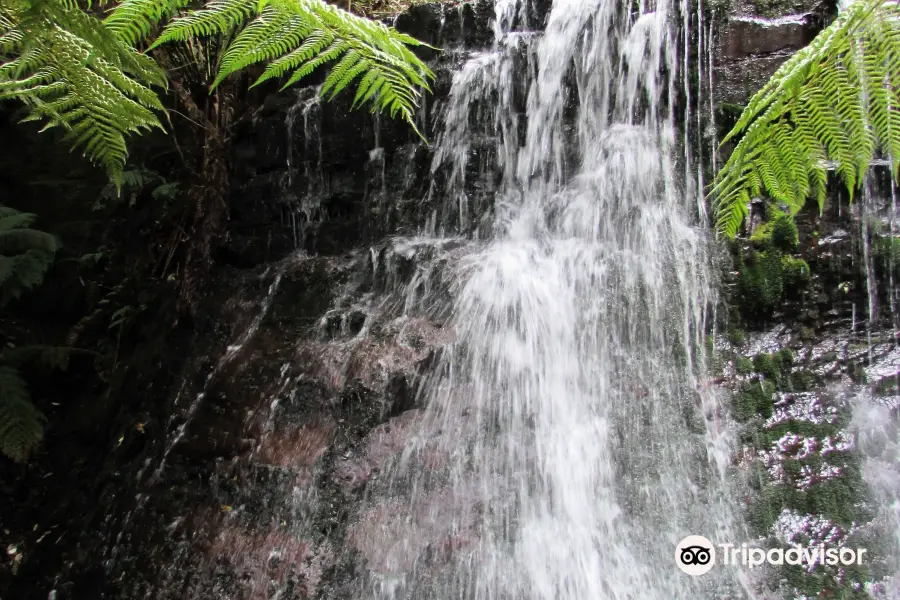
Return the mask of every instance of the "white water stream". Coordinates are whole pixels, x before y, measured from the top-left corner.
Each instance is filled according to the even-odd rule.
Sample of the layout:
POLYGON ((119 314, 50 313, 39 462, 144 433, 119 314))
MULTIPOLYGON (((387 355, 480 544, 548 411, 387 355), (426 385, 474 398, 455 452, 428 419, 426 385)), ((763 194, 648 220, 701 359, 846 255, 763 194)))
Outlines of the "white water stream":
MULTIPOLYGON (((717 397, 708 385, 704 332, 715 300, 706 227, 696 219, 703 212, 682 136, 671 101, 688 81, 680 8, 665 1, 639 4, 635 13, 616 0, 555 0, 543 34, 511 30, 526 8, 514 0, 497 0, 494 49, 471 57, 455 77, 433 169, 450 172, 448 187, 439 191, 444 205, 419 243, 434 243, 461 233, 477 240, 453 267, 452 327, 458 340, 422 387, 423 425, 388 476, 392 517, 376 539, 382 559, 364 596, 380 599, 567 600, 667 600, 748 597, 734 570, 722 569, 696 579, 679 572, 673 559, 677 542, 691 533, 738 544, 746 540, 726 475, 730 444, 717 397), (474 149, 488 147, 500 170, 491 204, 468 196, 474 149)), ((372 505, 389 501, 374 492, 372 505)))

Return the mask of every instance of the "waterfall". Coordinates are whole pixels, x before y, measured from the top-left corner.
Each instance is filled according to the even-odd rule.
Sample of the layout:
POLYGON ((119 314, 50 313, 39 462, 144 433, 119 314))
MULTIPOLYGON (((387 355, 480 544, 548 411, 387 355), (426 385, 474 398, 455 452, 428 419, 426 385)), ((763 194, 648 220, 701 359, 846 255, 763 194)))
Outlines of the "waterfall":
MULTIPOLYGON (((900 544, 900 447, 898 443, 898 427, 890 412, 897 409, 897 398, 873 398, 868 394, 861 394, 855 401, 853 420, 853 429, 856 433, 863 461, 863 478, 872 489, 879 508, 876 522, 883 530, 890 545, 900 544)), ((888 571, 891 575, 881 581, 871 584, 869 591, 873 598, 896 598, 900 593, 900 567, 896 553, 888 553, 888 571)))
MULTIPOLYGON (((738 544, 746 539, 726 473, 730 440, 716 393, 706 384, 708 313, 716 301, 707 228, 696 218, 703 210, 684 140, 675 105, 688 79, 676 4, 641 2, 635 14, 613 0, 554 0, 543 33, 530 31, 525 3, 496 0, 495 46, 470 58, 455 75, 432 170, 449 172, 446 188, 432 188, 440 206, 416 242, 441 251, 450 235, 469 240, 447 260, 449 285, 417 303, 399 302, 407 315, 444 302, 457 342, 445 350, 419 392, 421 427, 386 475, 369 490, 367 524, 352 535, 370 568, 360 597, 390 600, 430 598, 488 600, 638 600, 743 597, 745 585, 725 568, 695 579, 678 571, 674 561, 676 543, 691 533, 738 544)), ((407 299, 414 290, 399 286, 393 293, 407 299)))

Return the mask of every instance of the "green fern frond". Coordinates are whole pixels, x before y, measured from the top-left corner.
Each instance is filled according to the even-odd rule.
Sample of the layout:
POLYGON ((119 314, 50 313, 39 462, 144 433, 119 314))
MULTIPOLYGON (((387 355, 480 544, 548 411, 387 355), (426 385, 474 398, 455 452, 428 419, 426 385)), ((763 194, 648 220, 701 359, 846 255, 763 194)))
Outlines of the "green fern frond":
POLYGON ((25 383, 15 368, 8 366, 0 366, 0 452, 16 462, 24 462, 37 445, 42 441, 44 433, 43 423, 46 419, 32 403, 25 383))
POLYGON ((24 102, 31 111, 25 120, 46 122, 45 128, 60 127, 67 130, 66 138, 90 160, 106 169, 114 181, 120 180, 127 155, 126 139, 130 134, 162 126, 156 115, 163 107, 152 86, 165 86, 165 75, 152 59, 122 41, 98 19, 77 7, 75 3, 50 0, 9 0, 0 5, 0 29, 3 57, 0 67, 0 99, 15 99, 24 102))
POLYGON ((156 200, 171 200, 176 197, 179 191, 179 185, 174 182, 166 182, 154 188, 151 193, 152 198, 156 200))
POLYGON ((846 186, 852 198, 878 152, 890 157, 895 174, 900 164, 900 117, 897 88, 900 83, 900 4, 883 0, 859 0, 844 11, 805 48, 798 52, 781 66, 760 91, 752 97, 735 126, 723 139, 723 144, 740 137, 728 160, 716 176, 711 189, 717 229, 722 234, 733 238, 743 222, 751 196, 764 192, 774 199, 786 204, 794 214, 813 196, 823 206, 828 172, 833 169, 846 186))
POLYGON ((160 36, 150 47, 150 50, 168 42, 177 41, 186 41, 199 37, 206 37, 216 34, 232 32, 253 17, 256 8, 255 3, 247 0, 212 0, 199 10, 192 10, 169 23, 160 36))
POLYGON ((141 41, 149 38, 161 21, 175 15, 181 9, 191 4, 189 0, 124 0, 117 4, 104 21, 104 25, 120 39, 127 44, 135 46, 141 41))
POLYGON ((230 75, 257 63, 265 63, 265 69, 254 85, 292 73, 283 87, 293 85, 325 64, 336 62, 322 87, 321 95, 332 98, 358 81, 353 106, 368 102, 377 110, 401 117, 415 128, 414 116, 422 90, 430 91, 429 83, 435 75, 409 48, 424 44, 381 23, 356 16, 319 0, 213 0, 199 10, 189 12, 172 20, 151 48, 170 42, 226 33, 236 34, 223 52, 213 89, 230 75))
POLYGON ((59 247, 59 241, 50 234, 29 228, 36 216, 30 213, 23 213, 7 207, 0 207, 0 307, 21 295, 23 291, 33 288, 41 283, 59 247))

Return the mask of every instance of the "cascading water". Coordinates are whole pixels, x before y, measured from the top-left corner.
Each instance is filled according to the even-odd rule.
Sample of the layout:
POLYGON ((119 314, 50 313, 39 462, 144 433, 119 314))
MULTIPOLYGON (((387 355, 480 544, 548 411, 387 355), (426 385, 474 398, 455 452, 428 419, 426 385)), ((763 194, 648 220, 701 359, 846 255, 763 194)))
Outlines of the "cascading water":
POLYGON ((900 371, 893 272, 883 290, 884 243, 896 237, 894 204, 886 220, 875 187, 855 206, 864 240, 859 252, 847 250, 856 237, 823 220, 804 255, 819 281, 789 303, 773 330, 716 342, 722 371, 707 365, 717 285, 702 190, 715 100, 702 95, 712 87, 711 23, 703 24, 702 2, 571 0, 551 0, 494 0, 493 45, 482 43, 491 31, 480 17, 489 0, 408 12, 409 33, 434 34, 435 15, 449 39, 466 41, 436 60, 436 94, 418 114, 420 131, 438 131, 432 149, 417 142, 402 125, 332 109, 310 87, 242 134, 247 180, 234 207, 254 213, 224 256, 246 266, 222 267, 196 338, 199 354, 175 375, 170 405, 147 396, 165 420, 127 415, 96 503, 104 514, 90 522, 74 556, 54 578, 50 598, 276 600, 657 600, 807 597, 777 570, 722 567, 694 579, 675 567, 675 543, 693 533, 720 543, 753 543, 739 515, 746 512, 760 544, 887 542, 869 574, 847 577, 839 567, 804 583, 822 593, 866 587, 879 600, 898 598, 898 499, 896 374, 900 371), (717 390, 721 382, 735 410, 757 413, 737 425, 726 419, 717 390), (863 498, 853 472, 857 444, 864 458, 863 474, 874 499, 863 498), (448 98, 443 71, 473 45, 481 50, 456 63, 448 98), (862 378, 871 389, 859 394, 850 431, 847 399, 862 391, 862 378), (781 368, 776 374, 755 364, 776 354, 781 368), (123 483, 134 475, 139 495, 122 494, 123 483), (285 213, 281 235, 267 231, 285 213), (286 258, 265 268, 270 254, 286 258), (303 251, 285 257, 292 242, 303 251))
MULTIPOLYGON (((459 341, 447 350, 419 393, 424 412, 421 428, 380 486, 371 488, 370 505, 390 505, 391 516, 356 544, 379 555, 362 597, 396 600, 403 598, 470 598, 482 600, 580 600, 741 597, 743 585, 728 571, 694 580, 675 569, 674 548, 689 533, 738 543, 746 538, 732 509, 726 476, 728 438, 715 395, 704 383, 707 312, 714 300, 705 230, 695 219, 701 201, 680 157, 673 106, 686 60, 679 52, 673 7, 663 0, 634 14, 612 0, 555 0, 542 37, 512 28, 527 8, 510 0, 497 0, 495 48, 470 59, 456 75, 433 168, 451 174, 429 236, 458 231, 478 238, 452 263, 450 323, 459 341), (469 175, 491 174, 477 189, 494 188, 492 205, 470 195, 469 175), (470 165, 475 155, 498 171, 470 165)), ((441 303, 437 293, 408 310, 441 303)), ((436 248, 447 239, 432 237, 436 248)))

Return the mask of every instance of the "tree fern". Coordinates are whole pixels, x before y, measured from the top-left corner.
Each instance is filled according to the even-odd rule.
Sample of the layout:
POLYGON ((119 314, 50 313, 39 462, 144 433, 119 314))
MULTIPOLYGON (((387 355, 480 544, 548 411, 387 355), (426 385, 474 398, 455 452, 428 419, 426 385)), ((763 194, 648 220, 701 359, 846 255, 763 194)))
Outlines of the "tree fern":
POLYGON ((114 181, 119 181, 127 155, 126 137, 130 134, 161 126, 154 111, 164 108, 151 86, 165 86, 165 75, 155 62, 118 38, 97 19, 68 0, 5 0, 0 7, 0 99, 19 99, 31 109, 27 120, 45 120, 48 127, 60 126, 67 130, 66 139, 83 151, 86 157, 106 169, 114 181))
POLYGON ((733 129, 723 140, 723 144, 740 137, 729 159, 717 175, 712 188, 717 228, 723 234, 733 238, 743 222, 750 199, 763 193, 787 205, 794 215, 813 196, 823 208, 828 171, 834 170, 847 187, 851 199, 879 151, 889 159, 895 175, 900 165, 900 100, 896 91, 900 80, 900 5, 882 0, 860 0, 847 8, 805 48, 784 63, 759 92, 753 96, 733 129))
MULTIPOLYGON (((381 23, 353 15, 319 0, 213 0, 199 10, 188 12, 172 20, 152 46, 218 34, 233 34, 231 41, 223 51, 213 89, 230 75, 254 64, 263 63, 267 66, 253 86, 291 73, 284 87, 294 84, 323 65, 337 61, 325 81, 321 93, 332 98, 355 82, 357 91, 353 105, 370 102, 374 108, 402 118, 415 128, 414 115, 422 89, 430 91, 429 82, 435 75, 409 48, 422 43, 381 23)), ((143 14, 161 15, 159 0, 147 0, 148 10, 143 14)), ((126 10, 134 11, 135 2, 131 2, 126 10)), ((115 9, 109 19, 119 18, 115 9)))
POLYGON ((0 452, 15 461, 20 462, 24 461, 43 438, 43 426, 44 416, 31 402, 26 385, 16 368, 8 366, 0 366, 0 452))
POLYGON ((227 43, 220 57, 213 89, 231 74, 258 63, 266 63, 264 73, 253 85, 290 73, 285 88, 327 63, 337 61, 321 91, 332 97, 357 81, 354 105, 370 101, 375 109, 403 118, 415 128, 414 117, 421 89, 427 90, 434 73, 408 49, 421 43, 381 23, 358 17, 318 0, 210 0, 201 9, 184 12, 189 0, 123 0, 101 21, 73 0, 5 0, 0 6, 0 99, 17 99, 29 106, 28 120, 46 121, 46 128, 58 126, 67 129, 66 138, 91 160, 105 168, 117 186, 122 184, 129 134, 162 127, 156 113, 164 109, 153 87, 166 86, 165 72, 148 56, 134 49, 166 22, 162 32, 150 48, 173 42, 193 43, 197 37, 218 36, 227 43))
POLYGON ((7 207, 0 206, 0 306, 6 305, 11 300, 20 296, 23 291, 41 284, 59 246, 57 239, 50 234, 29 228, 37 216, 30 213, 23 213, 7 207))

